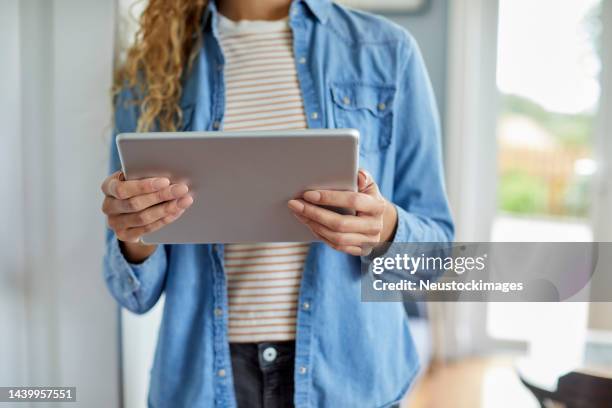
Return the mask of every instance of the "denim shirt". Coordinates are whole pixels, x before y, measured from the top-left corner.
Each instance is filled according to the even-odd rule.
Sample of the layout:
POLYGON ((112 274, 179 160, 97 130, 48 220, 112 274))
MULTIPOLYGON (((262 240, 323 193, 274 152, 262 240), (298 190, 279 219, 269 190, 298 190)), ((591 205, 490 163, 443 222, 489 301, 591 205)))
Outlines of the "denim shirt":
MULTIPOLYGON (((394 242, 445 242, 453 239, 453 226, 445 194, 441 159, 439 119, 430 82, 417 44, 406 31, 382 18, 340 6, 326 0, 296 0, 291 4, 289 22, 292 30, 296 66, 309 128, 357 128, 360 132, 360 165, 373 175, 383 195, 397 206, 398 218, 394 242)), ((295 388, 294 403, 298 407, 385 407, 401 399, 414 380, 419 365, 402 303, 367 303, 360 300, 360 258, 336 251, 322 243, 313 243, 307 257, 299 294, 294 382, 295 388)), ((228 336, 227 292, 223 261, 224 244, 190 245, 159 245, 155 252, 141 264, 129 264, 121 254, 116 237, 109 231, 104 266, 105 280, 111 293, 122 306, 136 313, 146 313, 165 294, 164 311, 150 380, 149 407, 235 407, 228 336)), ((217 38, 216 25, 218 16, 215 5, 211 0, 203 21, 204 39, 201 51, 185 81, 181 103, 185 132, 223 129, 224 101, 224 57, 217 38)), ((125 89, 116 101, 115 133, 134 131, 139 113, 137 106, 125 102, 132 98, 130 89, 125 89)), ((111 149, 111 170, 116 171, 120 166, 113 141, 111 149)))

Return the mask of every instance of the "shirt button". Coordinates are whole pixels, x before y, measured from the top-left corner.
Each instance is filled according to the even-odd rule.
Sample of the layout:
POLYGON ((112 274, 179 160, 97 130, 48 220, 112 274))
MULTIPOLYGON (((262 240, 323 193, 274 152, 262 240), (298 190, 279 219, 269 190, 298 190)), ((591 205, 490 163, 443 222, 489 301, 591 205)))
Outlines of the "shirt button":
POLYGON ((299 369, 299 373, 302 375, 305 375, 307 372, 307 367, 303 366, 302 365, 299 369))
POLYGON ((302 58, 299 58, 298 62, 301 64, 305 64, 306 62, 306 58, 304 57, 300 57, 302 58))
POLYGON ((378 109, 381 110, 381 111, 386 109, 386 104, 381 102, 381 103, 378 104, 378 109))
POLYGON ((219 317, 223 315, 223 310, 220 308, 215 308, 214 312, 215 316, 219 317))
POLYGON ((310 305, 309 302, 305 302, 302 304, 302 308, 305 310, 309 310, 310 309, 310 305))
POLYGON ((220 377, 225 377, 226 375, 226 371, 224 369, 220 369, 219 371, 218 369, 217 375, 220 377))
POLYGON ((273 347, 268 347, 263 351, 262 356, 263 354, 263 359, 267 362, 272 362, 276 359, 277 355, 277 350, 273 347))
POLYGON ((318 114, 317 112, 313 112, 311 115, 311 118, 314 120, 318 119, 318 114))
POLYGON ((135 279, 131 276, 128 276, 127 279, 129 284, 133 284, 135 283, 135 279))
POLYGON ((221 125, 219 121, 215 121, 213 124, 213 128, 215 129, 219 129, 221 125))
POLYGON ((349 105, 351 101, 349 97, 345 96, 343 99, 343 103, 347 105, 349 105))
POLYGON ((217 71, 222 71, 224 67, 224 65, 222 64, 218 64, 217 67, 217 71))

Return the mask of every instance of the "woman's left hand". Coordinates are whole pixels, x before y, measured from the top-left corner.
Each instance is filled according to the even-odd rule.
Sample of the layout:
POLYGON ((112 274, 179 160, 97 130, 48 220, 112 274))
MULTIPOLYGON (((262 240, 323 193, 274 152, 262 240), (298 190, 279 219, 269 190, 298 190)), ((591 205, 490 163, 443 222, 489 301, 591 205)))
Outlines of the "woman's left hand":
POLYGON ((362 251, 362 245, 382 243, 393 239, 397 223, 397 212, 395 206, 386 200, 381 194, 373 178, 365 170, 359 170, 358 177, 358 192, 326 190, 315 190, 305 192, 301 198, 290 200, 287 204, 296 217, 310 229, 314 235, 335 249, 355 256, 365 255, 362 251), (356 215, 343 215, 328 209, 320 207, 322 205, 348 209, 356 215))

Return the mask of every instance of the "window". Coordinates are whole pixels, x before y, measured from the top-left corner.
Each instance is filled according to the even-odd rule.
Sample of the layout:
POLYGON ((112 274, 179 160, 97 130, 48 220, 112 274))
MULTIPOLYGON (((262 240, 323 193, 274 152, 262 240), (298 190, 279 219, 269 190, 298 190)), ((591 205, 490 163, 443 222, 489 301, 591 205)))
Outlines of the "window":
POLYGON ((494 240, 507 240, 539 237, 544 240, 563 240, 591 240, 588 224, 591 206, 592 177, 597 167, 591 153, 600 89, 598 77, 601 65, 598 51, 600 31, 600 0, 542 0, 535 2, 527 0, 500 0, 497 84, 501 97, 501 109, 498 121, 498 219, 494 228, 494 240))
MULTIPOLYGON (((500 0, 497 83, 501 101, 497 125, 498 157, 498 206, 492 232, 492 241, 592 241, 593 236, 590 221, 593 182, 596 164, 593 158, 593 144, 600 91, 599 75, 601 66, 599 54, 601 0, 500 0)), ((586 334, 588 303, 518 304, 493 303, 488 305, 487 333, 495 339, 527 341, 531 353, 550 358, 565 356, 570 359, 581 358, 580 337, 586 334)))

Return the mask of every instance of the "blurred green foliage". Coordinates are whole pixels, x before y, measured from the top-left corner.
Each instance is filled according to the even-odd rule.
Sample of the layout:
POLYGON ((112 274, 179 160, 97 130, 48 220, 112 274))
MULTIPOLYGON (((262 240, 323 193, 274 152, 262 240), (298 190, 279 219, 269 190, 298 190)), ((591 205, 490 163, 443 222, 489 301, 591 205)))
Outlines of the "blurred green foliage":
POLYGON ((501 211, 519 214, 543 214, 547 212, 548 185, 544 180, 533 177, 526 173, 519 170, 515 170, 501 175, 500 183, 498 191, 498 200, 501 211))
POLYGON ((518 95, 502 95, 502 115, 517 115, 526 116, 536 122, 558 139, 561 144, 567 147, 580 147, 589 145, 593 134, 594 116, 586 113, 578 114, 566 114, 550 112, 531 100, 518 95))

